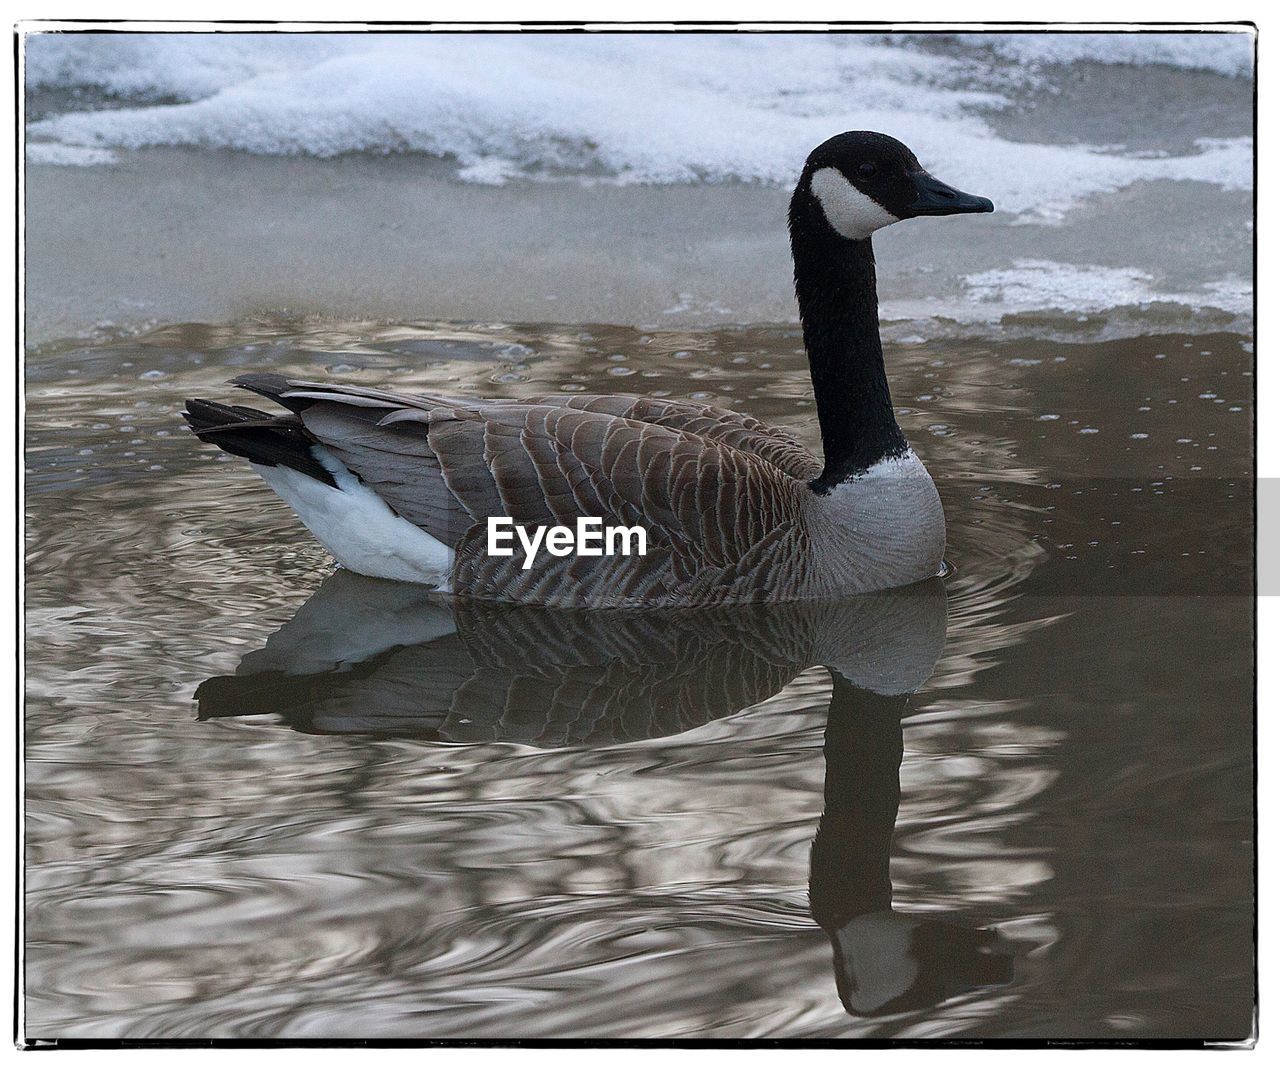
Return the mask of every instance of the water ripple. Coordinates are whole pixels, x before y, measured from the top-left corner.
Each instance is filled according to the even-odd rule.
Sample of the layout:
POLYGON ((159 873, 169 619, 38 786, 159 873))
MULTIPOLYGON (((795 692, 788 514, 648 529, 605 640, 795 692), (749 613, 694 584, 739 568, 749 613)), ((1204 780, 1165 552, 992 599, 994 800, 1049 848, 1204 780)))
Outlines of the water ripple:
POLYGON ((26 728, 27 1018, 33 1034, 142 1037, 431 1036, 836 1037, 1222 1035, 1247 1033, 1252 1013, 1249 598, 1217 579, 1250 575, 1250 548, 1231 484, 1248 470, 1247 428, 1228 407, 1205 403, 1193 426, 1173 405, 1143 414, 1145 441, 1129 438, 1146 395, 1195 400, 1208 389, 1234 406, 1251 360, 1231 336, 1046 346, 897 347, 891 371, 898 398, 932 397, 901 417, 939 480, 951 524, 945 604, 925 591, 827 608, 614 621, 441 607, 372 582, 350 586, 262 486, 179 435, 176 409, 185 394, 219 395, 232 372, 272 366, 369 382, 520 393, 571 383, 612 391, 609 354, 649 373, 652 390, 687 396, 690 367, 762 416, 816 434, 793 326, 644 334, 600 326, 328 325, 262 321, 222 327, 196 325, 34 357, 29 369, 26 728), (1076 398, 1054 357, 1107 378, 1108 392, 1076 398), (306 613, 333 625, 294 644, 306 613), (1087 403, 1090 438, 1070 427, 1087 403), (1189 493, 1166 492, 1195 468, 1189 493), (1164 564, 1154 575, 1131 550, 1164 564))

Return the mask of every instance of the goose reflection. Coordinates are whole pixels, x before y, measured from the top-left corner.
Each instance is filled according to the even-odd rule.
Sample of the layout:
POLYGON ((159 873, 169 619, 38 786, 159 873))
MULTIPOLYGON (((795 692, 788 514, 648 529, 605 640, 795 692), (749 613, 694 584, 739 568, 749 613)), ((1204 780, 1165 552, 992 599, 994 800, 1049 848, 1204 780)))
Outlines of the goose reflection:
POLYGON ((979 988, 1012 982, 1013 958, 993 929, 897 912, 892 907, 890 860, 900 796, 899 769, 903 754, 902 718, 909 696, 880 694, 852 683, 839 673, 832 673, 833 690, 824 736, 826 771, 823 812, 811 850, 810 910, 831 941, 837 989, 846 1011, 857 1016, 883 1016, 927 1008, 979 988))
POLYGON ((944 647, 947 597, 941 579, 839 602, 661 612, 567 611, 440 599, 432 590, 337 572, 260 649, 245 656, 234 675, 210 678, 196 692, 200 720, 274 713, 297 731, 470 743, 499 741, 548 747, 621 743, 681 733, 770 699, 811 665, 828 667, 833 685, 826 723, 824 809, 812 847, 809 891, 812 915, 831 941, 837 991, 846 1011, 860 1018, 905 1013, 1012 980, 1013 959, 993 929, 893 910, 890 863, 900 797, 899 768, 903 754, 902 721, 910 696, 928 678, 944 647))

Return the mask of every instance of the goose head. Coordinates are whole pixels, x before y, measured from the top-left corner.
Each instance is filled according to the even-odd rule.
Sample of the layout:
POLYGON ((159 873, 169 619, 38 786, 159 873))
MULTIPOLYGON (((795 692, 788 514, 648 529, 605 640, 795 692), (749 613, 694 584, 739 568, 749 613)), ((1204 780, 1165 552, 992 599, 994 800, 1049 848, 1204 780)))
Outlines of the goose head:
POLYGON ((915 217, 994 212, 991 200, 962 192, 930 175, 907 146, 887 135, 869 131, 850 131, 835 136, 815 148, 807 160, 792 201, 792 225, 818 226, 848 240, 861 241, 885 226, 915 217))

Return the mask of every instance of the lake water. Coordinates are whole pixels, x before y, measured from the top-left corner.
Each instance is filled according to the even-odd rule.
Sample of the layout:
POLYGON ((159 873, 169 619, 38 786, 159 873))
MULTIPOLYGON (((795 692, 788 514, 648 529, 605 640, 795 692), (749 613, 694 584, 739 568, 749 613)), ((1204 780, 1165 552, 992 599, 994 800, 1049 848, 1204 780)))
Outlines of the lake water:
POLYGON ((422 590, 342 574, 247 466, 193 440, 177 415, 186 396, 230 397, 229 376, 267 368, 321 378, 506 396, 574 389, 710 399, 817 436, 798 328, 766 325, 680 333, 569 325, 327 323, 268 318, 226 326, 187 324, 132 338, 46 347, 27 361, 26 786, 26 1023, 30 1037, 867 1037, 1246 1038, 1253 1023, 1253 346, 1227 331, 1071 342, 977 339, 893 343, 887 356, 900 421, 940 486, 949 519, 948 576, 935 583, 831 606, 623 616, 443 604, 422 590))

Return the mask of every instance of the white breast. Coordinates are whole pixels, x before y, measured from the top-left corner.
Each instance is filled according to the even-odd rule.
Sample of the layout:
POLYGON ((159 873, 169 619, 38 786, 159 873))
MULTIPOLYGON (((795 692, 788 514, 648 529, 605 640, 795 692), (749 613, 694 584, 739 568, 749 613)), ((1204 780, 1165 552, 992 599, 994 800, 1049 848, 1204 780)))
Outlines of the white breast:
POLYGON ((877 463, 865 472, 838 484, 826 495, 813 497, 810 529, 815 535, 815 566, 822 576, 813 579, 838 594, 866 592, 909 584, 936 575, 940 569, 945 548, 945 520, 936 488, 925 467, 912 450, 903 455, 877 463))

